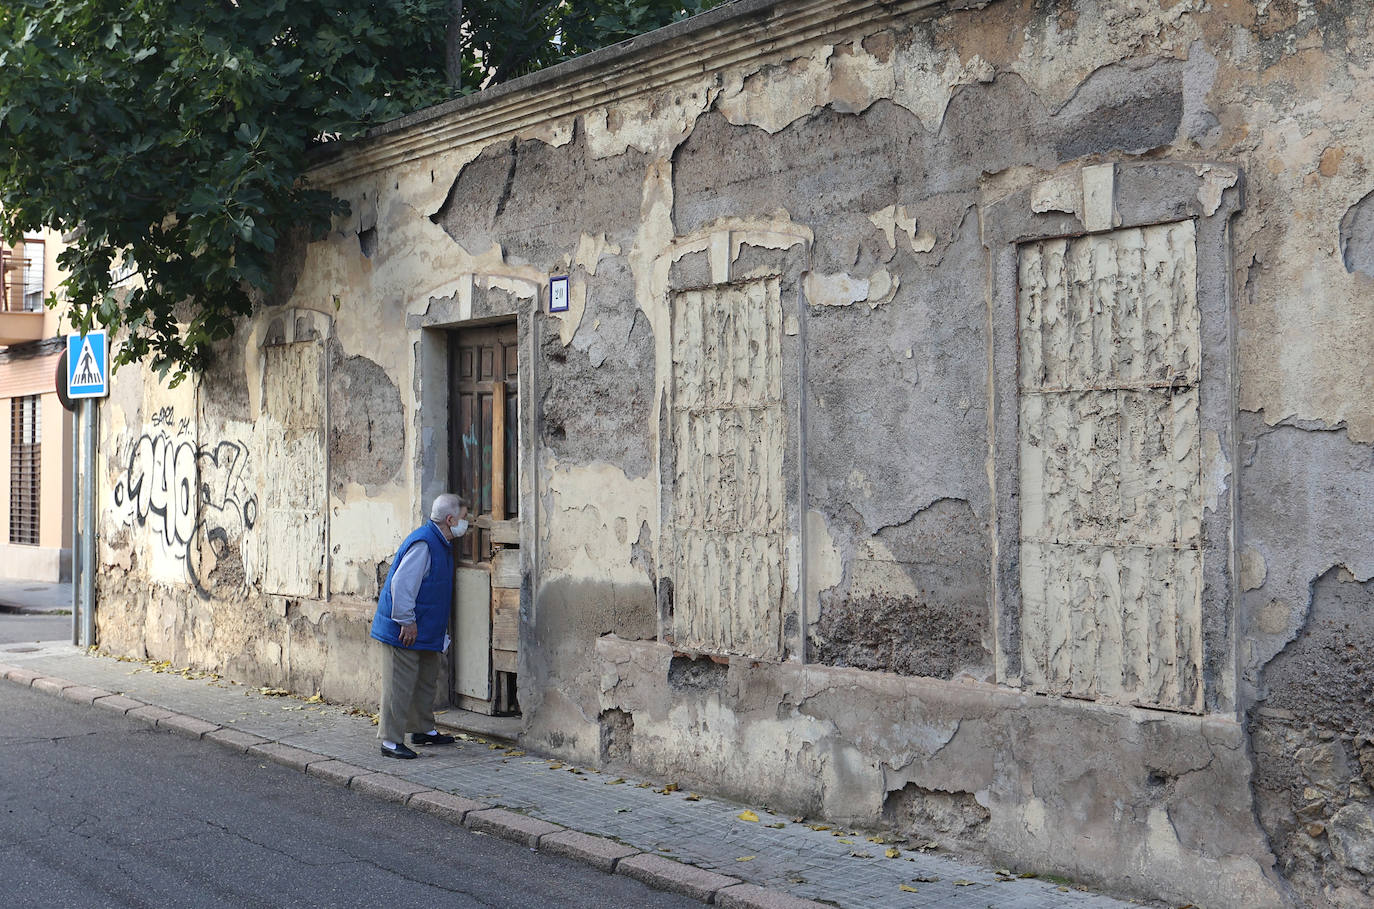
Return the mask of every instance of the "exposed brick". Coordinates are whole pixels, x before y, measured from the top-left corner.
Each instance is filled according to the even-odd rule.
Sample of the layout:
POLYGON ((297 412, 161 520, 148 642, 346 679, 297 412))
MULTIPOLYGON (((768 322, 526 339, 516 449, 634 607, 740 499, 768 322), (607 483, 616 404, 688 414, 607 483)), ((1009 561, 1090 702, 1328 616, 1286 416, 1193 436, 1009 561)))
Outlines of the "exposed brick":
POLYGON ((159 719, 157 724, 159 728, 165 728, 178 734, 194 739, 198 739, 210 732, 217 730, 219 726, 194 717, 177 714, 170 717, 159 719))
POLYGON ((599 870, 610 873, 621 859, 640 854, 640 850, 625 845, 614 840, 570 830, 546 835, 539 840, 539 850, 573 858, 591 865, 599 870))
POLYGON ((347 787, 352 779, 373 772, 361 767, 337 760, 326 760, 312 763, 308 767, 306 773, 317 776, 330 782, 347 787))
POLYGON ((34 680, 31 687, 37 690, 56 695, 60 695, 64 689, 74 686, 75 683, 64 679, 52 677, 39 677, 34 680))
POLYGON ((404 780, 385 773, 372 772, 352 778, 348 788, 376 797, 403 804, 414 794, 426 791, 431 787, 404 780))
POLYGON ((470 812, 464 819, 464 825, 473 830, 521 843, 531 847, 537 846, 541 836, 560 832, 566 829, 559 825, 498 808, 491 808, 486 810, 470 812))
POLYGON ((61 694, 63 698, 77 703, 90 704, 97 699, 110 696, 112 692, 91 686, 75 685, 62 690, 61 694))
POLYGON ((469 812, 485 810, 492 806, 445 792, 435 790, 433 791, 419 792, 412 796, 407 804, 460 826, 469 812))
POLYGON ((97 698, 91 703, 95 706, 121 714, 146 706, 143 702, 120 695, 110 695, 105 697, 97 698))
POLYGON ((327 756, 275 742, 268 742, 263 744, 255 745, 248 748, 248 753, 256 756, 263 757, 293 769, 304 772, 311 763, 328 760, 327 756))
POLYGON ((750 884, 738 884, 721 890, 714 895, 713 904, 728 909, 832 909, 828 905, 750 884))
POLYGON ((268 740, 253 734, 229 728, 222 728, 204 735, 204 740, 213 742, 234 751, 245 752, 250 748, 267 743, 268 740))
POLYGON ((738 879, 680 863, 663 857, 646 853, 622 859, 616 865, 615 873, 627 876, 663 890, 680 893, 708 903, 715 893, 742 882, 738 879))

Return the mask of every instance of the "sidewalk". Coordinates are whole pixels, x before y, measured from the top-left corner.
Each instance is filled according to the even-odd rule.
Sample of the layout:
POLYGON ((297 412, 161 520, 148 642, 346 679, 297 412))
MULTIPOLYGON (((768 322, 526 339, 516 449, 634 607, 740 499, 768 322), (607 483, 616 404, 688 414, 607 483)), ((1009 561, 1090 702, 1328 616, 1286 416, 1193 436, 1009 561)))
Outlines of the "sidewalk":
POLYGON ((456 746, 422 750, 420 759, 399 762, 380 756, 372 718, 362 712, 226 682, 212 675, 88 654, 66 643, 50 643, 30 652, 0 652, 0 678, 71 700, 121 712, 166 729, 281 763, 372 795, 408 804, 469 828, 589 862, 603 870, 626 875, 718 905, 782 909, 826 905, 902 909, 1108 909, 1132 904, 1035 878, 1020 878, 919 850, 922 845, 829 827, 696 795, 667 784, 625 778, 532 755, 476 734, 464 734, 456 746))
POLYGON ((72 605, 72 586, 71 582, 61 583, 53 583, 31 580, 0 578, 0 612, 45 613, 64 611, 70 612, 72 605))

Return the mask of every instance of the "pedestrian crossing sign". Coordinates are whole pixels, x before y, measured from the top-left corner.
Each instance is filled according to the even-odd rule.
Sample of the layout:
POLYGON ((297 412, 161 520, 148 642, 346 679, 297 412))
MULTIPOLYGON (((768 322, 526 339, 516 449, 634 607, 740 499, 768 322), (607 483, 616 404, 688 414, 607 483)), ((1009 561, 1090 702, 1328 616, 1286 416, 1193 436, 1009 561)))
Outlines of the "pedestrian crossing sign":
POLYGON ((82 335, 68 335, 67 340, 67 375, 68 397, 72 399, 102 397, 108 396, 108 343, 106 330, 101 329, 82 335))

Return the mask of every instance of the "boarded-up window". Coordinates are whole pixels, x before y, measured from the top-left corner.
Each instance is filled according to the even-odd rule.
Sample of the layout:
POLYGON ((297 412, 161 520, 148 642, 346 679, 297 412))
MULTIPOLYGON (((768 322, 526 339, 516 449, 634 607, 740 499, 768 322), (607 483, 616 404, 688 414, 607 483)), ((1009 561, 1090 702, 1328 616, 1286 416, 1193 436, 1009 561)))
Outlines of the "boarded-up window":
POLYGON ((39 544, 41 411, 39 395, 11 398, 10 492, 9 539, 10 543, 35 545, 39 544))
POLYGON ((1188 221, 1068 240, 1060 239, 1025 244, 1019 249, 1019 339, 1022 646, 1026 683, 1035 690, 1188 711, 1201 710, 1202 505, 1199 448, 1200 317, 1197 303, 1194 225, 1188 221))
POLYGON ((324 446, 325 405, 324 394, 324 366, 321 345, 313 340, 269 346, 265 349, 263 443, 266 459, 264 474, 263 582, 266 592, 283 596, 324 597, 326 485, 324 446))
POLYGON ((674 567, 674 640, 681 647, 775 659, 781 651, 785 510, 782 465, 786 434, 781 394, 781 347, 782 325, 779 282, 773 278, 677 293, 672 300, 673 365, 672 436, 675 449, 671 524, 674 567))

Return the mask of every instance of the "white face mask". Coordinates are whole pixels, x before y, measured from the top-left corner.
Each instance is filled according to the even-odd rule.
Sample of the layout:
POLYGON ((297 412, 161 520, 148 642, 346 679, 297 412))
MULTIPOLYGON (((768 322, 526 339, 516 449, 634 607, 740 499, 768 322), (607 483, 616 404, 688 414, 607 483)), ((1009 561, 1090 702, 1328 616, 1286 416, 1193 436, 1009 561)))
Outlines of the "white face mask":
POLYGON ((461 519, 449 529, 453 537, 456 538, 463 536, 467 531, 469 526, 468 521, 464 519, 461 519))

